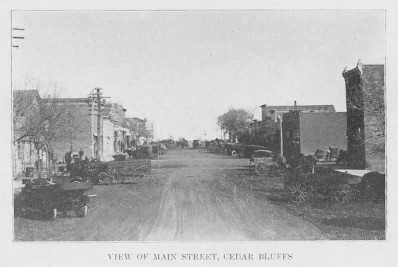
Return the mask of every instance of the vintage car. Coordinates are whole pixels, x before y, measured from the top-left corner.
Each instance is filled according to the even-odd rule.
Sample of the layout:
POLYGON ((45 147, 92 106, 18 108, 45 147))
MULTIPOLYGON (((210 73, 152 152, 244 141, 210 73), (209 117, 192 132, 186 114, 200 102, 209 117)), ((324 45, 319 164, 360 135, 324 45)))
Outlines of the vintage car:
POLYGON ((250 158, 256 150, 267 150, 269 149, 263 146, 253 145, 247 145, 243 148, 242 155, 245 158, 250 158))
POLYGON ((255 169, 255 171, 258 175, 263 176, 267 175, 272 168, 278 165, 278 163, 274 160, 275 156, 272 151, 268 150, 257 150, 252 154, 251 163, 252 161, 255 169))
POLYGON ((245 146, 243 144, 237 143, 227 143, 225 146, 226 151, 227 155, 230 155, 234 157, 241 156, 243 156, 243 151, 245 146))
POLYGON ((24 216, 35 213, 53 220, 56 219, 59 212, 66 212, 72 210, 74 211, 77 217, 84 217, 87 213, 87 204, 89 200, 87 195, 84 193, 88 190, 92 189, 93 185, 88 182, 75 181, 70 183, 66 182, 58 183, 53 183, 45 179, 39 178, 37 179, 24 179, 23 182, 24 186, 21 192, 16 196, 14 204, 15 214, 16 216, 20 215, 24 216))

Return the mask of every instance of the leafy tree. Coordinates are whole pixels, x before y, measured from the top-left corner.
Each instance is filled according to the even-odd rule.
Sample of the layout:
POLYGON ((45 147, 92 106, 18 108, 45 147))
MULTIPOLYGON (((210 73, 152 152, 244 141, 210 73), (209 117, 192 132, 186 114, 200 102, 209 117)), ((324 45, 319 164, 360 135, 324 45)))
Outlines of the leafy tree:
POLYGON ((219 116, 217 120, 217 124, 221 127, 224 132, 224 136, 227 132, 229 135, 229 141, 234 141, 245 131, 249 128, 252 117, 248 111, 244 109, 238 109, 232 108, 225 113, 219 116))
POLYGON ((133 133, 133 134, 136 139, 140 139, 138 138, 142 137, 146 139, 147 139, 152 137, 152 133, 151 129, 148 129, 147 125, 147 121, 146 119, 132 118, 128 118, 126 119, 127 125, 131 133, 133 133))

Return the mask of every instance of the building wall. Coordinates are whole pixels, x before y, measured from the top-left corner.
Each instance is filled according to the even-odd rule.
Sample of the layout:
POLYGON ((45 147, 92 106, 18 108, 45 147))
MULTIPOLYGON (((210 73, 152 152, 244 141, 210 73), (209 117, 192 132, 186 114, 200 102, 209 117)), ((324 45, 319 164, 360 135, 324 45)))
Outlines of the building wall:
POLYGON ((296 156, 301 152, 300 143, 300 128, 299 111, 292 111, 283 115, 282 125, 283 137, 283 151, 284 157, 288 158, 296 156))
MULTIPOLYGON (((31 167, 36 168, 36 162, 38 158, 37 151, 34 146, 34 144, 26 141, 20 141, 22 142, 17 142, 13 144, 13 173, 14 177, 26 176, 25 175, 25 171, 27 167, 31 167)), ((41 158, 42 161, 44 156, 42 152, 40 152, 41 158)))
MULTIPOLYGON (((83 151, 85 156, 89 158, 93 157, 92 152, 92 135, 91 118, 89 115, 89 108, 86 102, 70 102, 72 115, 70 119, 77 123, 79 130, 70 138, 65 140, 59 141, 53 144, 54 156, 59 160, 63 160, 65 153, 72 149, 72 152, 78 152, 81 148, 83 151)), ((96 127, 95 125, 94 131, 96 131, 96 127)))
POLYGON ((347 141, 346 134, 347 130, 346 113, 342 112, 318 113, 306 113, 295 111, 284 114, 282 123, 283 135, 284 157, 290 157, 295 156, 300 153, 307 155, 313 155, 317 149, 325 150, 332 146, 345 150, 347 149, 347 141))
POLYGON ((17 90, 13 92, 13 111, 14 131, 12 153, 12 158, 13 176, 16 177, 25 176, 25 172, 27 167, 37 168, 38 164, 43 167, 46 163, 45 154, 41 149, 38 154, 33 142, 29 141, 29 136, 18 141, 14 141, 19 139, 18 132, 14 130, 22 127, 29 116, 39 111, 41 100, 38 90, 17 90))
POLYGON ((108 161, 113 160, 112 154, 113 156, 115 152, 114 149, 114 130, 113 124, 108 118, 104 118, 103 121, 103 145, 102 143, 103 149, 102 158, 104 161, 108 161))
MULTIPOLYGON (((366 165, 365 148, 364 143, 365 139, 364 132, 364 116, 363 112, 355 108, 352 104, 354 99, 363 94, 361 83, 361 74, 360 69, 356 68, 347 72, 343 73, 345 79, 346 87, 347 115, 347 143, 348 141, 347 149, 349 157, 349 166, 355 168, 364 169, 366 165)), ((363 103, 362 99, 358 99, 354 101, 357 101, 363 103)))
POLYGON ((332 113, 304 113, 300 114, 300 149, 302 154, 307 155, 313 155, 317 149, 325 150, 332 146, 345 150, 347 149, 347 140, 346 136, 347 128, 346 112, 334 112, 332 113))
MULTIPOLYGON (((369 111, 369 102, 365 99, 380 96, 384 99, 384 65, 363 65, 359 63, 356 68, 342 73, 345 80, 346 88, 347 112, 347 126, 348 148, 348 152, 350 160, 350 166, 354 168, 375 170, 384 172, 385 158, 384 153, 379 154, 375 154, 373 149, 375 145, 384 146, 385 142, 384 138, 377 138, 375 128, 377 129, 377 120, 373 113, 369 111), (365 108, 357 109, 352 103, 356 101, 365 108)), ((384 109, 384 102, 380 108, 384 109)))
MULTIPOLYGON (((365 109, 364 114, 365 140, 366 168, 377 171, 384 172, 385 170, 385 153, 375 153, 375 146, 381 147, 385 146, 385 138, 378 138, 380 124, 379 126, 380 119, 372 111, 371 103, 364 101, 365 109)), ((379 108, 385 110, 384 102, 384 65, 362 65, 362 86, 364 94, 370 95, 373 98, 382 98, 376 103, 381 105, 379 108)), ((384 124, 383 129, 384 131, 384 124)))

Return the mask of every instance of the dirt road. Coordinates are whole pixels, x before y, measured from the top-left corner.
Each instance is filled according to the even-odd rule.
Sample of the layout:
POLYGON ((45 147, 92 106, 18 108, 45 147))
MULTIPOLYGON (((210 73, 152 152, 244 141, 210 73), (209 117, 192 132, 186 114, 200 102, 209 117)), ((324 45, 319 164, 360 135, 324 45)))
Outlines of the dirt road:
POLYGON ((153 161, 152 177, 131 183, 107 186, 95 186, 90 195, 91 202, 88 215, 81 220, 69 214, 54 221, 46 221, 38 219, 15 218, 15 240, 51 240, 134 241, 228 241, 251 240, 291 240, 326 239, 322 232, 310 223, 292 215, 282 208, 274 205, 265 199, 256 197, 253 190, 244 189, 231 182, 238 170, 247 172, 248 160, 221 156, 195 150, 176 150, 153 161))

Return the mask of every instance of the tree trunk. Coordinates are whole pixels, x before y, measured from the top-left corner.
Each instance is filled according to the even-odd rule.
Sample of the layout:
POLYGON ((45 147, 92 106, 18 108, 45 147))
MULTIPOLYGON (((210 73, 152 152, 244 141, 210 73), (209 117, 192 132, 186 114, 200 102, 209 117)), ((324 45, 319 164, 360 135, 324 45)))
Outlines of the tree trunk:
POLYGON ((47 146, 46 147, 46 163, 47 175, 47 179, 50 180, 51 178, 51 162, 49 150, 47 146))

